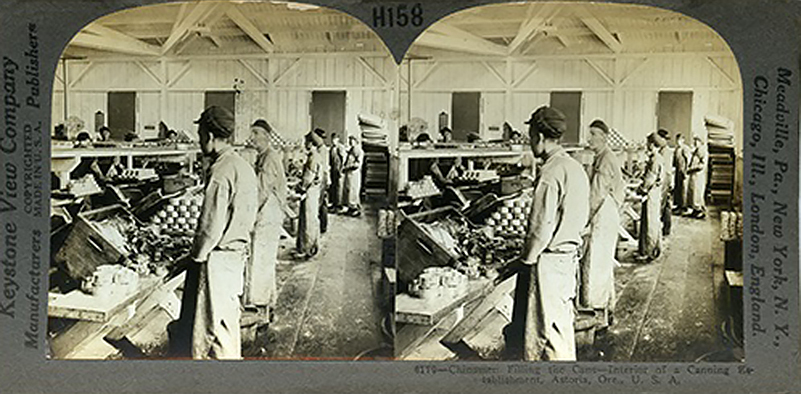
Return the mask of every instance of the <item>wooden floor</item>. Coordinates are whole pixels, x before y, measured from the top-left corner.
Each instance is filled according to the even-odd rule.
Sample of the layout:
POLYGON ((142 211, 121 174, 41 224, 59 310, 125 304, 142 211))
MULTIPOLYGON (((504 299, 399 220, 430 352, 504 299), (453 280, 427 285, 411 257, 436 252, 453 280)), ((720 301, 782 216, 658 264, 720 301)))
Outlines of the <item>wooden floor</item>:
MULTIPOLYGON (((708 361, 736 361, 742 358, 742 349, 731 337, 732 322, 724 275, 724 244, 719 238, 719 213, 713 209, 705 220, 700 220, 674 216, 672 234, 667 237, 661 258, 649 263, 636 263, 632 255, 621 257, 621 265, 615 268, 617 299, 614 325, 595 334, 593 344, 578 347, 577 358, 581 361, 632 361, 645 362, 666 361, 685 362, 708 361)), ((409 349, 400 349, 402 358, 418 360, 454 360, 460 357, 443 346, 439 341, 456 322, 451 320, 434 329, 421 326, 415 331, 405 327, 398 335, 405 343, 412 343, 412 339, 401 337, 401 333, 412 331, 426 337, 422 340, 418 339, 409 349)), ((494 339, 486 343, 504 346, 500 329, 489 327, 494 331, 486 334, 494 339)))
POLYGON ((615 270, 618 299, 615 316, 615 323, 607 332, 597 335, 594 349, 584 349, 578 357, 588 360, 621 361, 680 361, 689 362, 705 360, 733 361, 740 351, 724 333, 727 326, 731 324, 724 275, 724 244, 720 239, 719 212, 713 209, 707 219, 701 220, 673 216, 673 228, 661 257, 650 264, 639 264, 627 259, 615 270))
POLYGON ((282 241, 279 264, 277 269, 279 293, 273 322, 257 336, 256 342, 245 347, 244 357, 264 357, 274 359, 352 359, 371 350, 385 348, 391 353, 382 333, 382 322, 385 315, 380 297, 381 241, 376 235, 376 210, 373 204, 367 204, 362 216, 357 218, 329 214, 329 230, 322 236, 320 253, 309 261, 292 261, 289 253, 294 246, 294 237, 282 241))

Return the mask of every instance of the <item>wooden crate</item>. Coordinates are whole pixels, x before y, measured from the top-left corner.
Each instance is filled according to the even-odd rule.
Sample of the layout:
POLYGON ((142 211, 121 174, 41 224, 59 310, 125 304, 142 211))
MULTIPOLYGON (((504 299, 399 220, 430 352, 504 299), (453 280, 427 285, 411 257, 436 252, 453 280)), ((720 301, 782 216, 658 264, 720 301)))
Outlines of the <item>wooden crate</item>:
POLYGON ((94 222, 116 215, 124 215, 136 221, 129 211, 120 205, 113 205, 107 207, 85 212, 79 214, 71 231, 65 240, 63 245, 59 250, 55 258, 56 262, 65 266, 68 274, 71 278, 78 280, 91 276, 98 265, 118 263, 122 262, 127 256, 126 252, 108 240, 100 229, 94 222))
POLYGON ((404 217, 398 230, 397 247, 397 258, 398 280, 400 285, 410 283, 426 268, 432 266, 445 266, 450 265, 457 260, 459 256, 445 248, 429 236, 428 232, 419 223, 431 223, 437 220, 453 215, 461 215, 452 207, 443 207, 432 210, 404 217))

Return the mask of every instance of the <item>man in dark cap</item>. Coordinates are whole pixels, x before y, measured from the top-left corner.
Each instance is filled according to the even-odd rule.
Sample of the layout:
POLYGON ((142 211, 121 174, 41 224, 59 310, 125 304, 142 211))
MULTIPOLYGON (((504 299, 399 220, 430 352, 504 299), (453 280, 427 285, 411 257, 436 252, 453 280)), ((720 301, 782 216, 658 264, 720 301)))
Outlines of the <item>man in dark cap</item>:
POLYGON ((656 259, 661 253, 661 244, 662 228, 661 217, 663 186, 665 179, 665 167, 663 158, 659 151, 667 142, 656 133, 652 133, 647 136, 647 147, 648 159, 644 173, 642 183, 637 192, 644 197, 641 213, 639 240, 639 259, 645 261, 656 259))
POLYGON ((590 177, 590 194, 589 237, 586 250, 581 261, 581 279, 579 305, 584 309, 596 312, 606 310, 609 317, 614 308, 615 299, 614 276, 615 255, 620 223, 619 210, 625 199, 625 186, 619 161, 608 145, 609 128, 602 120, 596 119, 590 124, 589 146, 595 154, 590 177))
POLYGON ((536 110, 528 122, 532 153, 544 162, 535 184, 531 211, 528 221, 528 230, 521 258, 524 267, 519 274, 515 296, 513 320, 508 333, 517 338, 522 334, 523 344, 523 359, 528 360, 576 360, 573 304, 578 266, 578 253, 582 243, 581 233, 587 224, 589 209, 589 181, 581 164, 568 155, 559 142, 566 129, 565 116, 558 110, 544 106, 536 110))
POLYGON ((188 267, 182 309, 182 320, 192 321, 192 358, 197 359, 241 359, 240 324, 240 306, 239 297, 242 293, 244 268, 256 216, 258 199, 257 180, 253 168, 234 151, 230 140, 234 130, 234 119, 229 110, 213 106, 206 109, 197 121, 201 150, 211 161, 204 192, 204 199, 190 256, 194 263, 188 267))

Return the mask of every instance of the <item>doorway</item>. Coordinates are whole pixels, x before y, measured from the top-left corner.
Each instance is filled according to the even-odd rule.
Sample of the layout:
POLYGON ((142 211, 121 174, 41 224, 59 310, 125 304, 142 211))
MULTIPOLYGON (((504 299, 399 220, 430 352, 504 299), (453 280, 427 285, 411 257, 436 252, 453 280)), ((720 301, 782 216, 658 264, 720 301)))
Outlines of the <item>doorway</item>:
POLYGON ((686 141, 692 141, 692 92, 659 92, 657 106, 657 128, 662 129, 666 129, 670 134, 670 139, 675 140, 675 135, 680 134, 684 135, 686 141))
POLYGON ((107 97, 108 126, 111 132, 111 138, 115 140, 124 140, 125 136, 130 133, 136 133, 136 92, 108 92, 107 97))
POLYGON ((235 108, 235 101, 236 93, 233 91, 206 91, 204 97, 204 109, 213 106, 218 106, 226 109, 230 111, 235 116, 236 113, 235 108))
MULTIPOLYGON (((452 131, 454 141, 468 141, 467 137, 469 133, 480 133, 480 102, 481 96, 480 92, 453 92, 452 99, 451 113, 453 114, 452 121, 452 131)), ((436 130, 431 137, 436 140, 440 138, 439 130, 436 130)))
MULTIPOLYGON (((319 128, 325 131, 325 137, 326 143, 330 144, 332 132, 338 134, 341 138, 343 142, 347 142, 345 131, 345 120, 346 102, 347 96, 345 91, 313 91, 311 101, 311 120, 312 130, 319 128)), ((353 129, 351 132, 357 132, 353 129)))
POLYGON ((551 92, 550 97, 550 107, 557 109, 565 115, 567 128, 562 138, 562 142, 568 144, 579 144, 581 141, 580 135, 582 92, 551 92))

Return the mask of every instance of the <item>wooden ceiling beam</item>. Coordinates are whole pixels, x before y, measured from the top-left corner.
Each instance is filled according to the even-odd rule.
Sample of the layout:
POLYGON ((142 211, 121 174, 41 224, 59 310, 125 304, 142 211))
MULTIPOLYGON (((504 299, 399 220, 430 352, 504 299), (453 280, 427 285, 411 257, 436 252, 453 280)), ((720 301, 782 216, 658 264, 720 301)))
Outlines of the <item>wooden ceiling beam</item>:
POLYGON ((523 44, 529 41, 543 26, 554 18, 560 10, 558 5, 550 3, 544 4, 532 4, 529 9, 529 13, 536 8, 538 8, 535 12, 531 13, 530 17, 521 24, 515 37, 509 45, 507 49, 507 54, 511 55, 521 48, 523 44))
POLYGON ((614 53, 620 53, 623 49, 623 45, 607 28, 584 7, 577 8, 577 13, 582 23, 594 33, 598 39, 599 39, 614 53))
POLYGON ((133 39, 128 40, 111 37, 104 35, 99 35, 81 31, 71 40, 70 45, 87 48, 134 55, 157 56, 160 54, 158 47, 133 39))
POLYGON ((121 49, 120 52, 129 53, 137 53, 147 55, 158 55, 159 51, 159 47, 147 43, 123 33, 96 23, 89 25, 83 29, 83 32, 89 33, 103 38, 119 45, 121 49))
POLYGON ((448 36, 430 31, 421 35, 414 43, 416 45, 440 49, 484 55, 501 56, 505 56, 506 52, 505 47, 501 50, 492 47, 477 45, 474 41, 459 37, 448 36))
POLYGON ((481 51, 487 53, 504 54, 506 51, 506 47, 492 42, 474 34, 469 32, 445 23, 439 23, 430 27, 429 30, 436 33, 462 41, 466 45, 475 46, 481 51))
POLYGON ((273 53, 275 49, 274 43, 269 41, 255 24, 243 14, 239 9, 234 6, 227 9, 226 15, 235 23, 260 47, 267 53, 273 53))
POLYGON ((162 46, 160 51, 162 55, 166 54, 170 50, 189 33, 191 29, 204 19, 213 11, 217 8, 219 4, 208 2, 200 2, 191 10, 185 18, 178 23, 176 25, 165 42, 162 46))

